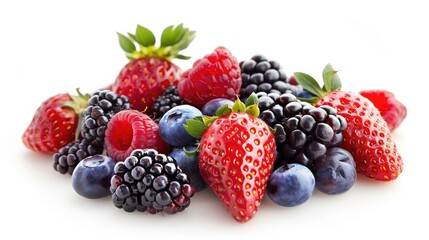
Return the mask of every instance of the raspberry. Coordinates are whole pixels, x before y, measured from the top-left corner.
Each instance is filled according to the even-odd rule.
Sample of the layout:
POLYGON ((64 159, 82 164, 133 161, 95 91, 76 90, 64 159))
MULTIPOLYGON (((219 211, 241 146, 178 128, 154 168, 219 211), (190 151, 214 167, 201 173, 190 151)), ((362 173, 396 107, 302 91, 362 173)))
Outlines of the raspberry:
POLYGON ((124 162, 118 162, 115 166, 114 171, 115 175, 111 179, 111 189, 113 203, 116 207, 121 208, 128 212, 139 211, 147 211, 152 214, 163 211, 167 213, 172 214, 182 211, 189 206, 192 197, 195 191, 194 187, 189 182, 188 177, 181 169, 173 158, 159 153, 153 149, 138 149, 132 152, 130 156, 126 158, 124 162))
POLYGON ((242 80, 242 84, 240 88, 240 98, 243 102, 249 97, 252 92, 260 92, 281 94, 284 93, 290 93, 297 95, 302 91, 302 87, 293 85, 287 82, 287 76, 285 72, 277 61, 272 61, 268 60, 265 56, 261 55, 254 55, 251 59, 244 61, 240 62, 241 76, 242 80))
POLYGON ((158 129, 158 125, 148 116, 136 110, 125 110, 114 115, 108 124, 105 134, 105 147, 108 155, 117 161, 122 161, 131 154, 134 149, 145 148, 153 148, 161 152, 166 153, 170 152, 170 146, 161 139, 158 129))
POLYGON ((343 142, 342 132, 347 126, 345 119, 341 116, 337 115, 336 111, 333 107, 323 106, 317 108, 307 103, 299 101, 294 95, 287 93, 280 95, 276 93, 257 93, 259 101, 258 105, 261 111, 259 117, 276 130, 275 134, 277 149, 279 153, 279 158, 289 163, 299 163, 311 168, 313 162, 323 157, 328 149, 339 145, 343 142))
POLYGON ((217 47, 214 52, 205 56, 205 57, 194 62, 192 69, 185 71, 182 75, 178 85, 179 96, 185 100, 189 104, 201 109, 208 101, 217 98, 225 98, 230 100, 234 100, 238 94, 241 83, 239 64, 235 57, 224 47, 217 47))
POLYGON ((167 87, 167 88, 155 101, 153 105, 153 117, 152 117, 156 123, 159 123, 159 121, 166 112, 176 106, 182 105, 186 102, 179 96, 177 86, 172 85, 172 86, 167 87))

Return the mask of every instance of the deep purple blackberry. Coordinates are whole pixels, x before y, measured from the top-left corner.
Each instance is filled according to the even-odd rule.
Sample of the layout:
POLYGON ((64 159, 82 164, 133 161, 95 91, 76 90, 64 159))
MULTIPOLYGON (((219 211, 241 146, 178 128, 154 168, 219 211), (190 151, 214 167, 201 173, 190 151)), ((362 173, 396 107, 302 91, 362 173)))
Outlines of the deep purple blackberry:
POLYGON ((297 96, 301 90, 302 92, 302 86, 295 86, 287 83, 287 76, 286 74, 277 61, 272 61, 268 60, 265 56, 259 55, 255 55, 249 60, 244 61, 240 62, 241 73, 242 81, 242 85, 239 93, 241 101, 245 101, 250 95, 253 92, 278 93, 276 94, 291 93, 297 96))
POLYGON ((163 211, 167 213, 172 214, 182 211, 189 206, 191 198, 195 191, 194 187, 190 185, 188 177, 180 168, 172 157, 163 154, 159 154, 156 150, 150 149, 137 149, 132 152, 131 155, 122 162, 118 162, 115 166, 114 175, 111 180, 111 186, 112 200, 115 206, 123 209, 128 212, 132 212, 137 209, 139 211, 147 211, 152 214, 163 211))
POLYGON ((113 116, 115 114, 123 110, 130 109, 130 105, 127 97, 123 95, 119 96, 114 92, 107 90, 103 90, 101 91, 97 91, 93 93, 88 101, 88 105, 83 114, 81 124, 81 134, 82 138, 87 140, 93 148, 95 148, 98 154, 102 152, 104 147, 104 141, 105 131, 108 123, 113 116))
POLYGON ((307 103, 299 101, 295 96, 289 93, 279 94, 275 94, 258 93, 260 113, 259 117, 276 130, 275 135, 277 147, 280 157, 278 158, 290 163, 299 163, 311 168, 313 162, 323 157, 328 149, 340 145, 343 139, 342 132, 347 126, 346 120, 342 116, 338 115, 334 108, 327 106, 322 106, 317 108, 307 103))
POLYGON ((172 86, 167 87, 163 94, 158 97, 155 101, 153 105, 153 117, 152 117, 156 123, 159 123, 159 121, 166 112, 172 108, 181 105, 185 104, 185 102, 179 95, 177 86, 172 85, 172 86))
POLYGON ((99 152, 90 145, 87 140, 83 139, 79 139, 81 140, 74 141, 63 147, 58 152, 53 155, 54 164, 53 165, 54 169, 62 174, 68 173, 72 176, 73 171, 78 163, 86 157, 98 154, 99 152))

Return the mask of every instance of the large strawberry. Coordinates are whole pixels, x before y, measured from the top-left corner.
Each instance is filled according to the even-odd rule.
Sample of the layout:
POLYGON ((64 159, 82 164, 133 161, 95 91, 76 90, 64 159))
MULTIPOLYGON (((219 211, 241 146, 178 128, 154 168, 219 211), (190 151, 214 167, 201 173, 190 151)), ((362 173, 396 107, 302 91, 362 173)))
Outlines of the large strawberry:
POLYGON ((77 127, 79 123, 79 114, 85 109, 89 95, 83 95, 78 91, 79 95, 75 96, 64 93, 55 95, 45 100, 37 109, 30 124, 26 129, 22 137, 24 145, 33 151, 45 153, 55 153, 62 147, 73 141, 76 137, 77 127))
POLYGON ((199 108, 201 108, 209 101, 216 98, 226 98, 231 100, 235 99, 239 92, 240 87, 242 83, 239 64, 236 58, 224 47, 217 47, 215 51, 194 62, 193 67, 183 73, 178 84, 178 88, 179 96, 187 102, 199 108))
POLYGON ((231 108, 226 105, 220 108, 217 112, 218 117, 199 117, 193 120, 187 120, 185 127, 192 136, 201 137, 199 153, 199 167, 202 177, 223 203, 234 219, 240 222, 247 222, 256 214, 263 197, 269 177, 272 171, 275 157, 275 140, 270 128, 267 124, 257 117, 259 113, 257 106, 257 97, 253 95, 245 104, 237 100, 231 108))
POLYGON ((328 63, 323 72, 324 85, 322 89, 315 79, 304 73, 294 73, 297 81, 308 91, 317 97, 310 99, 310 102, 314 102, 316 106, 327 105, 335 107, 339 114, 347 120, 347 127, 343 134, 344 140, 341 146, 352 154, 355 160, 357 172, 364 174, 368 177, 383 181, 390 181, 395 179, 399 176, 403 169, 403 164, 401 156, 398 152, 395 144, 392 139, 391 133, 386 122, 382 117, 379 111, 370 100, 357 93, 344 91, 341 91, 341 83, 336 71, 328 63))
POLYGON ((152 106, 157 97, 162 94, 167 87, 171 85, 176 85, 180 77, 181 71, 179 67, 171 62, 172 58, 187 59, 190 57, 180 55, 180 51, 186 48, 195 37, 195 32, 185 28, 181 24, 176 27, 170 26, 164 29, 161 36, 161 42, 159 47, 155 46, 156 41, 153 33, 145 27, 138 25, 135 34, 128 34, 128 37, 118 33, 119 40, 121 48, 126 52, 126 55, 131 61, 122 68, 112 88, 118 94, 127 96, 133 109, 143 111, 148 115, 152 115, 152 106), (137 44, 140 50, 135 49, 137 44))

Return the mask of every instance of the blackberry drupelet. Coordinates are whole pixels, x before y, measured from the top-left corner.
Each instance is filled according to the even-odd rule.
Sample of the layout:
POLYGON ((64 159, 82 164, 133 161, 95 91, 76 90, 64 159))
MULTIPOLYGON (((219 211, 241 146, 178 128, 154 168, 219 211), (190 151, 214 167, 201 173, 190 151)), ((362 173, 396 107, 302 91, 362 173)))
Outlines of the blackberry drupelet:
POLYGON ((249 60, 244 61, 240 62, 241 75, 242 79, 242 85, 240 89, 239 95, 241 100, 244 101, 249 97, 252 92, 256 92, 275 93, 279 94, 286 93, 291 93, 297 96, 302 89, 302 86, 295 86, 287 82, 287 76, 286 74, 277 61, 272 61, 268 60, 265 56, 259 55, 255 55, 249 60))
POLYGON ((87 157, 98 154, 98 152, 90 145, 88 141, 84 139, 80 139, 72 142, 65 146, 61 148, 58 152, 53 155, 54 164, 53 165, 54 169, 62 174, 69 173, 71 176, 73 172, 78 163, 87 157))
POLYGON ((280 94, 272 93, 268 94, 264 93, 258 93, 260 113, 259 117, 276 130, 275 134, 277 147, 279 158, 289 163, 299 163, 311 168, 313 162, 323 157, 329 148, 336 147, 341 144, 343 139, 342 132, 347 126, 347 122, 342 116, 338 115, 334 108, 327 106, 322 106, 317 108, 307 103, 299 101, 295 96, 289 93, 280 94))
POLYGON ((119 96, 113 91, 105 90, 97 91, 93 93, 88 101, 88 106, 83 113, 81 125, 81 134, 82 138, 87 140, 97 152, 96 154, 99 154, 103 152, 105 131, 108 123, 113 116, 115 114, 123 110, 130 109, 130 105, 127 97, 123 95, 119 96))
POLYGON ((179 95, 177 86, 173 85, 168 87, 167 88, 155 101, 153 105, 153 115, 152 120, 153 118, 156 123, 159 123, 159 121, 165 113, 173 107, 185 104, 185 102, 179 95))
POLYGON ((164 212, 169 214, 173 214, 182 211, 189 206, 191 198, 196 190, 190 183, 187 176, 180 168, 172 157, 160 154, 154 149, 137 149, 132 152, 131 155, 122 162, 118 162, 115 166, 114 175, 111 180, 111 186, 112 200, 115 206, 123 209, 128 212, 132 212, 137 209, 139 211, 147 211, 152 214, 159 212, 164 212))

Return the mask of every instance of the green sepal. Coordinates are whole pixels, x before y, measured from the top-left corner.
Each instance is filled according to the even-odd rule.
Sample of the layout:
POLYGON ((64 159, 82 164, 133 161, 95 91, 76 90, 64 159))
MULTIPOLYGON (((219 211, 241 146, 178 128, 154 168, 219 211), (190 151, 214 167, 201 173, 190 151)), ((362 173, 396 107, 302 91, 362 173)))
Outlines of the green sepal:
POLYGON ((257 104, 253 104, 255 105, 251 105, 247 107, 246 108, 245 113, 249 114, 255 117, 258 117, 260 113, 260 112, 259 108, 257 104))
POLYGON ((252 94, 246 99, 245 106, 248 107, 252 105, 257 105, 258 103, 258 98, 257 96, 253 91, 252 94))
POLYGON ((132 52, 136 51, 136 48, 133 42, 128 38, 122 34, 121 33, 117 33, 119 40, 120 46, 125 52, 130 53, 134 53, 132 52))
POLYGON ((216 116, 202 116, 202 120, 205 125, 207 126, 209 125, 217 119, 219 118, 216 116))
POLYGON ((220 107, 216 110, 215 115, 219 117, 230 113, 232 112, 232 110, 229 106, 228 104, 224 104, 224 105, 220 107))
POLYGON ((244 103, 237 97, 237 98, 233 105, 232 106, 232 111, 235 112, 245 112, 246 107, 244 103))
POLYGON ((186 124, 183 125, 186 131, 193 137, 197 138, 201 138, 204 132, 207 128, 202 119, 195 118, 193 119, 188 119, 186 120, 186 124))
POLYGON ((341 81, 337 73, 339 71, 334 70, 331 64, 327 64, 324 69, 323 72, 323 77, 324 85, 323 87, 324 91, 329 92, 336 90, 340 90, 342 86, 341 83, 341 81))
POLYGON ((141 45, 145 47, 147 47, 155 45, 156 41, 154 34, 148 29, 140 25, 138 25, 136 29, 135 40, 141 45))
POLYGON ((319 98, 317 97, 307 98, 297 97, 298 100, 312 104, 314 104, 318 102, 319 98))
POLYGON ((175 58, 183 60, 187 60, 191 58, 190 56, 186 56, 179 54, 178 55, 177 54, 175 58))
POLYGON ((309 92, 318 97, 321 97, 325 95, 325 93, 315 79, 311 76, 305 73, 300 72, 296 72, 293 74, 295 77, 295 78, 300 85, 309 92))
POLYGON ((195 144, 197 145, 196 149, 191 151, 189 151, 185 148, 187 147, 183 147, 183 151, 187 156, 191 157, 195 155, 199 152, 200 148, 199 143, 195 144))
POLYGON ((75 132, 75 140, 78 140, 80 135, 81 126, 83 114, 83 111, 86 109, 88 101, 90 97, 90 94, 83 94, 81 93, 79 88, 75 88, 78 95, 73 95, 68 93, 69 97, 73 100, 66 102, 62 104, 62 106, 71 108, 77 114, 78 118, 78 123, 75 132))

